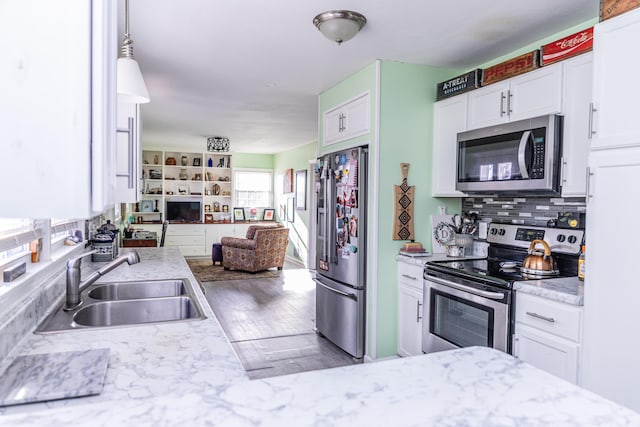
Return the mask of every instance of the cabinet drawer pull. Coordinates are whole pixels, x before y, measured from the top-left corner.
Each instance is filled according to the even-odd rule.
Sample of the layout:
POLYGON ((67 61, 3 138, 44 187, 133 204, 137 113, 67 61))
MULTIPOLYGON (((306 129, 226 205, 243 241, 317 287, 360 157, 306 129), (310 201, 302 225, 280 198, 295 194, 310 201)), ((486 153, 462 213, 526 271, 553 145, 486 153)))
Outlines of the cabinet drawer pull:
POLYGON ((416 322, 419 323, 422 318, 420 315, 420 308, 422 304, 418 301, 416 301, 417 303, 417 309, 416 322))
POLYGON ((504 93, 505 92, 501 92, 500 109, 500 117, 503 117, 506 113, 504 107, 504 105, 506 97, 504 93))
POLYGON ((402 274, 402 277, 404 277, 414 281, 418 279, 417 278, 413 276, 411 276, 407 274, 402 274))
POLYGON ((555 323, 555 319, 551 317, 548 317, 540 315, 536 313, 530 312, 526 312, 526 314, 532 317, 547 321, 548 322, 555 323))
POLYGON ((511 100, 513 96, 513 95, 509 89, 507 92, 507 113, 509 116, 513 112, 511 104, 511 100))

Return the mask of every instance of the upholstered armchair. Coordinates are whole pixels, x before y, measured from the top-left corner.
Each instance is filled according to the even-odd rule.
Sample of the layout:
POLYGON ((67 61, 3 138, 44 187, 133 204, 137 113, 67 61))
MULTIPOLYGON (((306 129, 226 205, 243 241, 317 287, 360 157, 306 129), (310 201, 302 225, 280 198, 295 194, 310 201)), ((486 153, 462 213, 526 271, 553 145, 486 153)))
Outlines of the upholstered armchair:
POLYGON ((225 269, 234 269, 255 272, 275 267, 279 270, 283 269, 288 241, 289 228, 285 228, 279 224, 276 226, 257 226, 253 225, 249 227, 246 234, 246 238, 226 237, 222 237, 221 242, 222 246, 223 264, 225 269))

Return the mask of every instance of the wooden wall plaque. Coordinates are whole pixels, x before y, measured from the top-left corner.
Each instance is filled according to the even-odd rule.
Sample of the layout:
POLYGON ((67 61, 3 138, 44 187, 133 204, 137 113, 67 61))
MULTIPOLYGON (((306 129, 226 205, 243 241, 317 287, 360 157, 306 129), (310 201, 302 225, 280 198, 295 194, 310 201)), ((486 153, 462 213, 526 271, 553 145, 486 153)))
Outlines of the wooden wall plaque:
POLYGON ((640 5, 640 0, 600 0, 600 21, 603 21, 619 15, 632 9, 638 8, 640 5))
POLYGON ((531 71, 538 68, 538 63, 539 48, 533 51, 516 57, 490 67, 484 69, 482 79, 482 86, 484 86, 531 71))

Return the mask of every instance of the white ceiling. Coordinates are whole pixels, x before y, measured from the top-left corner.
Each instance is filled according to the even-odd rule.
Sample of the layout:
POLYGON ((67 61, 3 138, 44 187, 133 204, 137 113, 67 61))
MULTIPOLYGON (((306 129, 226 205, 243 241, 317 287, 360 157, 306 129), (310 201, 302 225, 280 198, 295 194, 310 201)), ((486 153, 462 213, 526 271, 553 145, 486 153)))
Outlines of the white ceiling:
MULTIPOLYGON (((465 70, 510 52, 534 41, 597 16, 599 0, 460 0, 455 2, 415 0, 326 0, 130 0, 130 26, 135 56, 140 65, 151 96, 151 103, 143 105, 144 144, 160 146, 201 146, 205 150, 206 136, 225 136, 230 138, 232 152, 277 153, 317 139, 317 95, 377 59, 391 60, 465 70), (356 10, 366 16, 368 23, 356 37, 340 46, 324 38, 312 24, 312 19, 319 13, 334 9, 356 10)), ((121 13, 118 39, 122 39, 124 18, 121 13)))

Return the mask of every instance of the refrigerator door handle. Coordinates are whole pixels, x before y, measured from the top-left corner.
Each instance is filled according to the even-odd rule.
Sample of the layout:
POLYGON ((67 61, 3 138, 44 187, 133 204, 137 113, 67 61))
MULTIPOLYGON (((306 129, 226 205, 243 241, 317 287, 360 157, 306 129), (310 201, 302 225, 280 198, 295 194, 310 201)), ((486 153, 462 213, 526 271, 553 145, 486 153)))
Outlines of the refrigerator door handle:
POLYGON ((354 300, 358 300, 356 295, 340 291, 331 287, 326 285, 318 280, 316 280, 316 283, 330 291, 354 300))
POLYGON ((338 260, 336 252, 336 225, 333 220, 335 216, 335 204, 336 202, 334 194, 335 184, 334 172, 329 168, 328 173, 329 175, 327 179, 327 196, 325 205, 327 210, 326 220, 327 218, 327 235, 329 236, 328 243, 328 258, 331 263, 337 264, 338 260))

